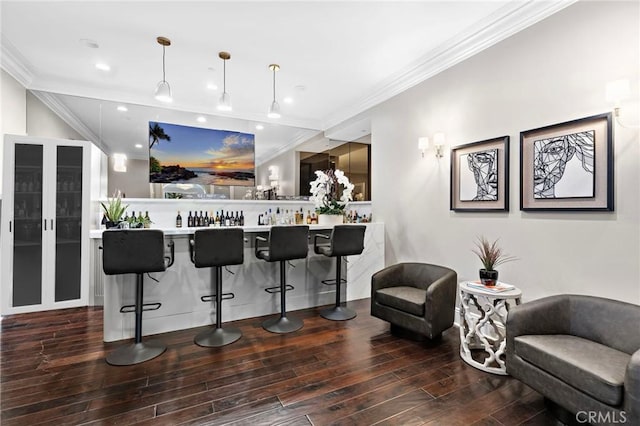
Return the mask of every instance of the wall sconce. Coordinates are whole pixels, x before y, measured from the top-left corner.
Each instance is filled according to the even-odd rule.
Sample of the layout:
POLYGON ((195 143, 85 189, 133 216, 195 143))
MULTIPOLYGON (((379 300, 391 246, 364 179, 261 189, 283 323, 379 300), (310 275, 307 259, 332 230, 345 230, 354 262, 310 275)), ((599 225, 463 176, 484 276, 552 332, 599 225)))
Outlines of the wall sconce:
POLYGON ((429 143, 429 138, 427 137, 420 137, 418 140, 418 146, 420 151, 421 149, 422 157, 423 158, 424 158, 424 154, 428 147, 429 143))
POLYGON ((443 147, 445 143, 445 134, 441 132, 439 132, 434 135, 434 140, 435 154, 437 158, 442 158, 443 156, 443 147))
POLYGON ((640 128, 640 125, 626 125, 620 122, 620 105, 622 101, 628 99, 631 95, 630 82, 626 79, 621 79, 606 83, 606 101, 614 106, 614 116, 616 121, 620 126, 630 128, 640 128))
POLYGON ((118 172, 125 172, 127 171, 126 162, 127 158, 125 154, 121 154, 117 153, 113 155, 113 171, 118 172))
POLYGON ((269 166, 268 169, 270 173, 270 174, 268 177, 269 181, 275 181, 279 180, 279 167, 277 166, 269 166))
MULTIPOLYGON (((435 151, 436 158, 443 158, 443 146, 445 141, 445 137, 444 133, 440 132, 434 135, 433 139, 435 151)), ((418 147, 422 154, 423 159, 424 157, 424 152, 428 149, 429 145, 429 137, 420 137, 418 140, 418 147)))

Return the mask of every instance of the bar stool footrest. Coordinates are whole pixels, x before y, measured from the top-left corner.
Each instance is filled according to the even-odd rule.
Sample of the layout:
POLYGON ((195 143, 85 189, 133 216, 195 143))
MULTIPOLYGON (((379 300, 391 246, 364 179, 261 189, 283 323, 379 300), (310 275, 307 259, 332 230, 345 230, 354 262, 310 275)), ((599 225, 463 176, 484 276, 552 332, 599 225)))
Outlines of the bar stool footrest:
POLYGON ((208 329, 200 333, 194 338, 194 342, 198 345, 204 347, 221 347, 233 343, 242 337, 241 331, 237 328, 232 327, 224 328, 220 328, 216 327, 215 329, 208 329))
POLYGON ((138 364, 152 359, 162 354, 166 349, 166 345, 156 340, 145 341, 147 342, 135 343, 131 343, 116 350, 110 353, 106 357, 106 362, 111 365, 118 366, 125 366, 138 364))
MULTIPOLYGON (((216 294, 211 294, 213 295, 209 295, 201 296, 201 301, 204 302, 208 302, 215 301, 216 294)), ((233 293, 223 293, 222 296, 222 300, 227 300, 235 298, 235 294, 233 293)))
MULTIPOLYGON (((335 279, 328 279, 324 280, 321 280, 321 283, 327 285, 335 285, 337 284, 337 280, 335 279)), ((342 284, 346 284, 348 280, 340 278, 340 283, 342 284)))
MULTIPOLYGON (((276 287, 271 287, 263 289, 268 293, 273 294, 273 293, 277 293, 281 292, 281 287, 279 286, 274 286, 276 287)), ((287 284, 285 287, 285 291, 290 291, 295 289, 295 287, 291 285, 287 284)))
MULTIPOLYGON (((145 303, 147 304, 142 304, 143 309, 141 310, 144 311, 150 311, 157 310, 161 307, 162 303, 145 303)), ((125 305, 120 308, 120 313, 130 313, 135 312, 135 305, 125 305)))
POLYGON ((336 306, 324 309, 320 311, 320 315, 324 318, 329 320, 338 321, 350 320, 356 317, 357 313, 351 309, 343 306, 336 306))
POLYGON ((301 319, 294 317, 289 317, 280 315, 282 316, 272 318, 267 320, 262 323, 263 328, 269 332, 282 334, 297 331, 303 327, 303 322, 301 319))

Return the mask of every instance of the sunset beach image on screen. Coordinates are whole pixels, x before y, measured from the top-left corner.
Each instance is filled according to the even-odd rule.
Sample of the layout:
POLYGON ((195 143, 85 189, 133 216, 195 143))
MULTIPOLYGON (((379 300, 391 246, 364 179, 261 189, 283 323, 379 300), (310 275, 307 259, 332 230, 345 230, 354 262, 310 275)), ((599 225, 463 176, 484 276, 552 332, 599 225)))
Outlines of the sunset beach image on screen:
POLYGON ((183 183, 208 185, 255 186, 255 136, 251 134, 222 130, 201 128, 151 121, 149 125, 149 182, 154 183, 183 183))

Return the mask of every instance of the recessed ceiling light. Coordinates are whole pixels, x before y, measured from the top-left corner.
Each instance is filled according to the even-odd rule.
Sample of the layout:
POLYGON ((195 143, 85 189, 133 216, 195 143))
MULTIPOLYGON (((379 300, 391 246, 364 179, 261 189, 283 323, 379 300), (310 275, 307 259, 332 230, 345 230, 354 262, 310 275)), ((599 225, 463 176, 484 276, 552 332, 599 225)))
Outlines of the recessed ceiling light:
POLYGON ((96 69, 103 71, 110 71, 110 69, 111 69, 109 65, 105 63, 96 63, 95 65, 96 69))
POLYGON ((293 98, 289 97, 285 97, 283 100, 284 103, 289 104, 293 103, 293 98))
POLYGON ((119 105, 117 108, 118 111, 123 112, 127 112, 128 110, 128 108, 127 107, 123 105, 119 105))
POLYGON ((207 85, 207 89, 212 90, 214 91, 218 89, 217 85, 216 85, 212 83, 208 83, 207 85))
POLYGON ((143 146, 142 144, 135 144, 135 148, 141 149, 143 146))
POLYGON ((206 122, 206 118, 203 116, 198 116, 196 120, 201 123, 205 123, 206 122))
POLYGON ((263 130, 264 128, 265 127, 261 124, 258 124, 254 127, 258 130, 263 130))
POLYGON ((82 44, 89 48, 93 48, 95 49, 99 48, 99 46, 97 42, 95 40, 83 38, 79 40, 82 44))

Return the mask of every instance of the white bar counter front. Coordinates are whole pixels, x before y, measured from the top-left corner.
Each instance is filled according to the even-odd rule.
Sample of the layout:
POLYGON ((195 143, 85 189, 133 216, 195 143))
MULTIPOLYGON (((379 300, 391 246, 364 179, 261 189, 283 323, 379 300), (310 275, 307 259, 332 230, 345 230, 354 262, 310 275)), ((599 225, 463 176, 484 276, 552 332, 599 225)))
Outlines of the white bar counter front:
MULTIPOLYGON (((175 263, 164 272, 151 274, 158 282, 153 281, 146 273, 144 279, 144 303, 161 303, 159 310, 143 312, 142 335, 148 335, 215 324, 214 302, 201 302, 201 297, 212 293, 212 268, 195 268, 189 257, 189 239, 196 230, 205 228, 155 228, 164 230, 166 243, 173 239, 175 246, 175 263)), ((267 262, 257 259, 254 254, 255 236, 268 234, 270 226, 244 226, 245 237, 244 264, 227 267, 233 274, 223 268, 223 292, 234 292, 235 298, 223 301, 222 317, 224 322, 279 313, 280 295, 265 293, 264 288, 279 285, 278 262, 267 262)), ((335 277, 336 259, 314 254, 313 237, 317 233, 330 234, 332 226, 310 225, 309 255, 306 259, 292 260, 287 268, 287 282, 296 288, 287 293, 287 312, 335 303, 335 286, 322 285, 321 280, 335 277)), ((106 276, 102 271, 102 255, 100 250, 102 230, 94 230, 90 232, 93 243, 92 267, 95 272, 94 281, 102 280, 104 295, 104 341, 109 342, 134 337, 134 315, 130 313, 120 313, 120 307, 135 303, 135 274, 106 276)), ((342 288, 341 300, 348 301, 370 297, 370 281, 373 274, 384 267, 384 225, 380 223, 366 223, 364 250, 360 256, 347 256, 347 262, 343 262, 343 275, 348 281, 342 288)))

